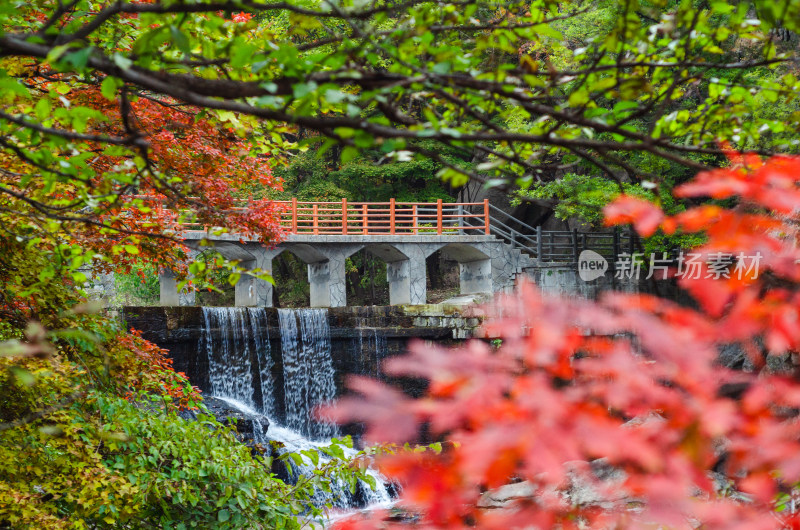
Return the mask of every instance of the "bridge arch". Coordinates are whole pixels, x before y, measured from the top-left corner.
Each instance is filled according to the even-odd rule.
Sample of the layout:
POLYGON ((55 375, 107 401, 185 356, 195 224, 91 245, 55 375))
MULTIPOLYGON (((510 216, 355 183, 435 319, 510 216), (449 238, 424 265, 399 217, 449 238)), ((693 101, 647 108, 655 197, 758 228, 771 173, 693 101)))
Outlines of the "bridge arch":
MULTIPOLYGON (((244 269, 257 269, 273 272, 273 260, 285 251, 293 255, 307 265, 311 307, 339 307, 347 305, 345 259, 362 249, 386 263, 386 274, 389 287, 389 304, 394 305, 418 305, 427 303, 427 281, 426 259, 438 250, 459 264, 459 285, 461 294, 493 292, 493 249, 500 243, 474 240, 451 241, 452 236, 432 238, 428 237, 389 237, 339 238, 323 237, 297 241, 290 239, 270 248, 257 242, 218 240, 201 244, 199 240, 191 241, 194 254, 208 248, 217 251, 227 258, 237 260, 244 269)), ((274 289, 272 284, 244 273, 235 286, 235 302, 237 306, 273 306, 274 289)), ((162 303, 174 304, 177 298, 171 295, 174 283, 165 274, 163 281, 169 296, 162 296, 162 303)), ((181 304, 192 304, 192 300, 181 300, 181 304)))
POLYGON ((459 290, 461 295, 493 292, 493 280, 492 257, 487 253, 488 249, 482 249, 479 245, 459 243, 449 243, 442 248, 442 253, 459 264, 459 290))

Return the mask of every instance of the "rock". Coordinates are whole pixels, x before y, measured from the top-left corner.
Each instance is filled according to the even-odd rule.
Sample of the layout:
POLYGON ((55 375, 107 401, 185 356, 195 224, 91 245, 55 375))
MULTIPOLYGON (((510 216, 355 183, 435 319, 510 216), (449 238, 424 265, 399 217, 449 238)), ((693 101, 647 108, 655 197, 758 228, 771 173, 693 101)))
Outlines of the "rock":
POLYGON ((719 345, 719 355, 718 360, 721 365, 733 369, 743 369, 748 359, 741 345, 734 343, 727 344, 719 345))
POLYGON ((608 464, 604 458, 590 462, 588 466, 583 462, 567 465, 571 468, 568 474, 569 485, 564 492, 565 496, 573 506, 580 506, 584 507, 595 506, 605 509, 610 509, 622 502, 626 502, 630 500, 621 488, 626 479, 626 473, 608 464))
POLYGON ((522 499, 533 500, 536 493, 535 487, 528 481, 523 481, 515 483, 504 485, 484 493, 478 501, 477 505, 479 508, 492 509, 502 509, 522 499))
MULTIPOLYGON (((570 505, 584 507, 595 506, 605 509, 609 509, 631 500, 620 488, 627 478, 624 472, 611 466, 601 458, 590 463, 582 462, 569 462, 564 465, 568 468, 566 487, 557 493, 570 505)), ((501 509, 512 508, 515 503, 519 501, 538 502, 539 492, 528 480, 502 486, 486 492, 482 495, 477 504, 478 508, 489 509, 501 509)))
POLYGON ((235 424, 240 438, 244 441, 253 441, 255 433, 259 431, 263 434, 267 432, 270 424, 266 417, 259 414, 249 414, 235 408, 221 399, 210 396, 204 396, 204 402, 210 413, 220 422, 226 424, 235 424))

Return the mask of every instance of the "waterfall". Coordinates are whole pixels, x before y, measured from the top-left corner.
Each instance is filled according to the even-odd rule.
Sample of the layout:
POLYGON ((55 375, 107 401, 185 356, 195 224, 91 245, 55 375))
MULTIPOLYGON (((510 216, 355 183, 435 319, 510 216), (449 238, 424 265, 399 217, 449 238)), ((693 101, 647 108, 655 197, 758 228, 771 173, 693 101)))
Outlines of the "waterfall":
MULTIPOLYGON (((367 471, 375 480, 376 487, 374 491, 367 483, 361 481, 357 483, 355 492, 351 491, 349 484, 339 478, 332 482, 330 491, 317 490, 312 500, 314 504, 320 505, 329 504, 336 509, 347 510, 361 506, 386 507, 391 505, 393 495, 384 477, 374 470, 367 471)), ((300 454, 304 451, 317 450, 326 445, 326 441, 314 441, 293 430, 277 425, 271 424, 267 434, 254 430, 255 437, 264 436, 264 441, 254 440, 259 443, 265 444, 271 441, 279 442, 283 446, 276 450, 279 454, 290 453, 300 454)), ((291 471, 290 483, 300 476, 313 474, 316 467, 304 456, 304 463, 298 464, 292 458, 284 461, 291 471)), ((236 410, 250 417, 257 417, 260 413, 237 400, 226 398, 220 398, 236 410)), ((358 451, 346 447, 342 447, 345 458, 354 458, 358 451)), ((330 461, 331 457, 319 451, 319 465, 323 465, 330 461)), ((254 426, 260 424, 254 421, 254 426)))
POLYGON ((260 387, 262 399, 261 413, 269 417, 275 417, 274 392, 274 385, 272 371, 274 364, 272 358, 266 312, 263 308, 248 308, 248 313, 250 317, 251 330, 254 341, 260 381, 260 387))
POLYGON ((250 407, 254 407, 252 362, 250 355, 250 335, 247 330, 245 321, 249 314, 235 308, 203 307, 203 313, 205 324, 202 337, 209 363, 208 369, 210 392, 213 396, 233 399, 250 407), (218 335, 216 341, 214 335, 218 335))
MULTIPOLYGON (((277 405, 275 401, 276 389, 273 374, 274 366, 268 327, 267 313, 264 308, 237 308, 203 307, 204 325, 200 342, 208 359, 209 394, 222 400, 249 418, 258 419, 265 416, 270 419, 268 431, 264 432, 261 421, 253 421, 253 441, 266 446, 272 440, 284 445, 279 451, 297 453, 325 445, 328 439, 338 434, 335 424, 311 417, 315 406, 334 400, 336 392, 327 309, 278 309, 280 335, 280 357, 283 365, 284 425, 279 425, 275 420, 277 405)), ((338 508, 347 509, 367 505, 389 505, 392 497, 383 478, 373 471, 368 471, 376 480, 377 488, 373 491, 366 483, 358 482, 355 495, 351 492, 349 484, 341 482, 332 485, 332 491, 318 491, 313 502, 321 504, 329 503, 338 508)), ((309 462, 301 465, 289 460, 293 477, 314 473, 315 467, 309 462)), ((385 349, 385 341, 373 328, 367 338, 370 347, 385 349)), ((346 450, 345 455, 352 458, 357 452, 353 450, 346 450)), ((321 464, 331 459, 320 452, 321 464)))
POLYGON ((337 434, 335 425, 324 421, 317 421, 312 418, 312 413, 315 406, 333 400, 335 393, 334 373, 331 356, 330 330, 327 319, 327 311, 323 309, 278 309, 284 377, 284 387, 286 418, 286 427, 311 438, 329 438, 337 434))

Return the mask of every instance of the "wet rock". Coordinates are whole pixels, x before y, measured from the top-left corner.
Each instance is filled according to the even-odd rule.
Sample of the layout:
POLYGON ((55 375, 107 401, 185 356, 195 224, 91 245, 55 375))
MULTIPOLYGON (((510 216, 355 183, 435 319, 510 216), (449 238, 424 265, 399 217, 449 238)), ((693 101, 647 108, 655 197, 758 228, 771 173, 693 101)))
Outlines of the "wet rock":
POLYGON ((251 415, 238 410, 223 400, 210 396, 205 396, 204 402, 210 413, 219 421, 224 424, 229 425, 234 424, 241 440, 253 442, 256 432, 266 433, 269 427, 269 420, 265 417, 261 415, 251 415))

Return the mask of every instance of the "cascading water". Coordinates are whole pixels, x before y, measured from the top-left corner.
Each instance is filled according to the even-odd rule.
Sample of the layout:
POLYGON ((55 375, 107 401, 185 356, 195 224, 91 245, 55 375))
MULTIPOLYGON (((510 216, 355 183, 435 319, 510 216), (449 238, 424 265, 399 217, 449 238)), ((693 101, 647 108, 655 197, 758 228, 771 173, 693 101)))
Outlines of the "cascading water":
POLYGON ((387 344, 386 337, 376 328, 367 326, 364 318, 357 318, 357 328, 359 331, 358 339, 354 346, 357 350, 358 354, 368 353, 370 357, 375 359, 373 363, 364 363, 362 374, 378 379, 382 378, 381 364, 387 349, 387 344))
POLYGON ((209 375, 210 393, 215 396, 233 399, 253 407, 253 382, 249 335, 246 331, 245 324, 246 313, 235 308, 203 308, 205 327, 203 331, 203 339, 209 363, 209 375), (218 340, 214 340, 214 334, 218 335, 218 340))
POLYGON ((248 308, 252 334, 255 343, 262 402, 261 413, 269 417, 274 417, 275 413, 274 400, 274 383, 272 374, 272 370, 274 365, 271 354, 271 348, 268 329, 266 311, 262 308, 248 308))
MULTIPOLYGON (((230 402, 240 403, 252 411, 255 406, 254 382, 261 391, 261 414, 270 418, 273 412, 273 385, 271 371, 273 366, 268 338, 262 338, 261 330, 268 334, 266 314, 263 308, 247 308, 249 309, 203 307, 204 325, 202 340, 207 355, 210 390, 211 395, 230 402), (254 381, 253 372, 253 356, 258 369, 256 373, 259 381, 254 381)), ((261 443, 266 441, 265 434, 260 421, 253 421, 254 442, 261 443)))
MULTIPOLYGON (((263 308, 223 308, 203 307, 204 325, 202 340, 208 360, 210 394, 224 401, 248 417, 255 419, 253 432, 254 442, 266 445, 270 440, 280 442, 284 447, 278 451, 295 453, 324 446, 327 439, 338 434, 335 424, 311 417, 316 405, 331 401, 335 396, 335 385, 327 311, 323 309, 279 309, 279 320, 285 416, 285 426, 276 424, 275 382, 272 371, 274 366, 268 331, 267 315, 263 308), (268 432, 261 429, 260 415, 270 418, 268 432)), ((349 485, 343 482, 334 485, 331 492, 318 491, 315 501, 321 504, 328 503, 343 509, 366 505, 389 505, 391 496, 384 481, 378 474, 371 472, 378 485, 374 491, 364 483, 359 483, 356 494, 351 493, 349 485)), ((313 473, 314 466, 289 462, 294 476, 313 473)), ((346 456, 354 456, 356 451, 345 451, 346 456)), ((321 463, 330 460, 321 454, 321 463)), ((374 344, 378 348, 378 334, 374 344)))
POLYGON ((328 422, 315 420, 311 415, 315 406, 331 401, 335 396, 334 373, 331 356, 330 331, 327 320, 327 311, 323 309, 278 309, 284 377, 284 389, 287 427, 308 437, 316 439, 329 438, 336 435, 336 426, 328 422))

